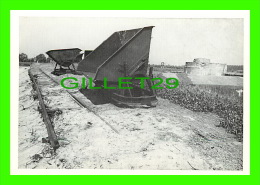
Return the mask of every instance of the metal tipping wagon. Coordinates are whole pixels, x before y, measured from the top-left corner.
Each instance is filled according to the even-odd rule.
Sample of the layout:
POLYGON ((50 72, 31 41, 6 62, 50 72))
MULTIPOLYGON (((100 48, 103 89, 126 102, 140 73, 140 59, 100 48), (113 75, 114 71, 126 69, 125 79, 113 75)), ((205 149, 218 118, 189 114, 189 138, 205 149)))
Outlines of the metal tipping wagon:
POLYGON ((152 26, 135 29, 115 32, 79 63, 77 70, 82 72, 87 77, 91 74, 95 75, 94 81, 96 86, 103 87, 105 77, 109 86, 118 87, 118 79, 121 77, 133 77, 130 81, 132 83, 126 85, 133 89, 119 89, 119 88, 111 90, 102 89, 107 96, 115 103, 121 105, 134 106, 155 106, 157 102, 155 91, 151 88, 153 83, 150 79, 144 79, 144 88, 140 88, 140 80, 136 80, 135 77, 148 77, 152 78, 152 68, 148 75, 148 67, 150 46, 152 30, 153 26, 152 26))
POLYGON ((75 67, 73 63, 81 61, 82 59, 81 49, 77 48, 72 48, 70 49, 63 49, 51 50, 45 53, 50 57, 50 58, 56 62, 54 70, 52 73, 56 75, 61 75, 65 73, 70 72, 74 73, 75 71, 75 67), (57 65, 59 65, 59 69, 57 69, 57 65))

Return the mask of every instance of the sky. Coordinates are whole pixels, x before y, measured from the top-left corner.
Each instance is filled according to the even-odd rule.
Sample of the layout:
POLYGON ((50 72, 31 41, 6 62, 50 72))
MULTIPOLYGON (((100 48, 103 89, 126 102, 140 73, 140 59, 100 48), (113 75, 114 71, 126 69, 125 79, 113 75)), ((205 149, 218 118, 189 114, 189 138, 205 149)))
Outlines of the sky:
POLYGON ((112 34, 117 31, 139 28, 147 26, 154 26, 152 35, 149 61, 152 64, 161 64, 161 62, 171 65, 183 65, 187 62, 192 62, 194 58, 208 58, 213 63, 224 63, 230 65, 243 65, 243 42, 244 38, 243 34, 243 19, 233 19, 229 18, 225 19, 183 19, 170 18, 164 19, 124 18, 100 18, 78 17, 20 17, 19 22, 19 53, 26 53, 30 59, 41 53, 45 53, 49 50, 56 49, 75 48, 79 48, 83 50, 93 50, 98 46, 112 34))

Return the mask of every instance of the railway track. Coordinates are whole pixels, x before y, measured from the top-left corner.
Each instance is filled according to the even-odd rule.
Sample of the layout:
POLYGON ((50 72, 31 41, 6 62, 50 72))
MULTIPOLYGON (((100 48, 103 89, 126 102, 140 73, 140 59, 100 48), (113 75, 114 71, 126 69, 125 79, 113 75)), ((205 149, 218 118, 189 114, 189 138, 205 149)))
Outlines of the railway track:
MULTIPOLYGON (((36 91, 40 106, 41 113, 47 130, 49 142, 50 142, 52 148, 55 150, 59 148, 59 144, 58 139, 53 126, 51 119, 48 114, 49 111, 44 100, 45 100, 45 95, 43 95, 43 87, 47 86, 51 89, 56 87, 59 86, 59 82, 42 70, 42 69, 38 68, 30 69, 28 72, 32 82, 33 82, 33 89, 36 91)), ((112 125, 96 112, 89 107, 83 100, 72 92, 65 90, 65 93, 67 93, 71 99, 72 101, 76 103, 78 107, 75 108, 83 108, 87 110, 85 111, 91 112, 96 118, 101 120, 108 126, 116 133, 119 134, 118 130, 112 126, 112 125)), ((64 96, 64 93, 62 93, 57 96, 64 96)), ((72 109, 76 107, 71 107, 73 108, 65 108, 68 109, 72 109)))

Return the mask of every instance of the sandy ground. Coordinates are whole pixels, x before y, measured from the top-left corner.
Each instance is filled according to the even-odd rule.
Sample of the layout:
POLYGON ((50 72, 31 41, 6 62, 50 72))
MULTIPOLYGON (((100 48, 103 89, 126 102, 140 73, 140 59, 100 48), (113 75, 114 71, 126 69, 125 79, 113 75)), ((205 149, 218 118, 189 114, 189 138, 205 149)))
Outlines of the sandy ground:
MULTIPOLYGON (((19 101, 20 105, 19 118, 19 168, 34 168, 43 169, 56 168, 75 169, 79 168, 90 169, 131 169, 196 170, 242 170, 243 158, 243 143, 236 141, 235 136, 227 133, 224 129, 216 126, 220 120, 218 116, 213 114, 193 112, 163 99, 158 98, 158 103, 157 107, 148 109, 140 108, 119 108, 112 104, 94 105, 80 93, 75 94, 83 99, 90 109, 94 111, 104 119, 111 125, 118 130, 119 134, 115 132, 103 121, 93 113, 84 108, 80 108, 68 95, 61 86, 54 86, 50 84, 42 84, 42 90, 46 105, 51 109, 61 109, 53 117, 54 128, 61 146, 57 150, 53 155, 48 144, 42 143, 42 138, 47 137, 46 128, 37 110, 38 100, 33 101, 31 84, 28 74, 28 67, 20 67, 20 74, 19 101)), ((49 75, 52 67, 43 65, 42 67, 49 75)), ((66 74, 65 76, 74 76, 66 74)), ((61 79, 61 76, 55 79, 61 79)))
MULTIPOLYGON (((19 151, 18 149, 19 157, 19 167, 26 167, 31 164, 33 160, 32 157, 35 154, 39 153, 45 146, 45 144, 42 144, 42 137, 46 137, 47 133, 44 122, 42 121, 41 116, 37 109, 38 109, 38 101, 34 101, 33 94, 34 94, 28 74, 29 67, 20 67, 19 70, 19 78, 20 76, 19 85, 19 141, 19 151)), ((31 168, 36 165, 32 165, 31 168)))

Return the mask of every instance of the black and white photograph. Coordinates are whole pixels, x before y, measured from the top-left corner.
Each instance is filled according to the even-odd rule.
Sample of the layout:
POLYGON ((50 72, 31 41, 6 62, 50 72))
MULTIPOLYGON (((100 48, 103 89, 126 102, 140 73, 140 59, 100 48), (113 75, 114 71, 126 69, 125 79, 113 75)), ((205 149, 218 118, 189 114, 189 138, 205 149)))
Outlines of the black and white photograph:
POLYGON ((16 93, 17 117, 13 116, 11 140, 15 158, 11 164, 18 170, 42 171, 54 170, 58 173, 69 173, 75 170, 89 170, 93 173, 104 170, 119 173, 133 174, 138 172, 146 174, 155 172, 159 174, 170 173, 185 174, 189 173, 204 174, 242 174, 249 169, 249 66, 249 27, 247 11, 225 11, 185 11, 60 11, 24 11, 17 11, 11 28, 15 35, 12 39, 12 63, 16 74, 11 77, 18 88, 11 93, 16 93))

